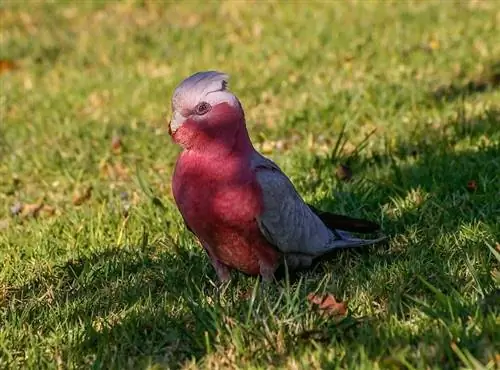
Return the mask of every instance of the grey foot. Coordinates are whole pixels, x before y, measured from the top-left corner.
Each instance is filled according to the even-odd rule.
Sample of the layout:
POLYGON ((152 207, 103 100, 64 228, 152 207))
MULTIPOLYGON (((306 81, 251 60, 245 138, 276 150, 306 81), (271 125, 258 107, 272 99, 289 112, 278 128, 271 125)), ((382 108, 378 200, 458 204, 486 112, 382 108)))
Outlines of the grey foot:
POLYGON ((266 284, 272 282, 274 279, 274 274, 276 270, 276 266, 269 265, 265 265, 267 264, 261 262, 260 265, 260 274, 262 278, 262 281, 266 284))
POLYGON ((202 245, 207 253, 212 264, 215 270, 218 277, 219 281, 223 283, 229 281, 231 276, 230 275, 231 269, 226 265, 217 259, 217 258, 214 253, 211 252, 211 249, 208 244, 203 241, 200 238, 200 241, 202 245))
POLYGON ((216 259, 212 259, 211 261, 214 268, 218 277, 220 282, 224 283, 230 280, 231 275, 230 273, 231 271, 229 267, 218 260, 216 259))
POLYGON ((313 257, 309 255, 297 253, 291 253, 284 256, 286 264, 289 270, 292 270, 308 268, 312 265, 313 259, 313 257))

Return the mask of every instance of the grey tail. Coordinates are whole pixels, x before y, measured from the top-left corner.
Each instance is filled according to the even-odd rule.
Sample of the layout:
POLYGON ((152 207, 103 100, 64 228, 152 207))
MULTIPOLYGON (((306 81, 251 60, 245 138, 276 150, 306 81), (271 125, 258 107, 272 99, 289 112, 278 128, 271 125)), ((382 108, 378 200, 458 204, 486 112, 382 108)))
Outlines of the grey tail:
POLYGON ((308 203, 309 208, 316 214, 329 229, 334 230, 343 230, 351 232, 362 233, 372 233, 376 232, 380 230, 380 225, 374 222, 367 220, 336 214, 329 212, 321 210, 309 204, 308 203))
POLYGON ((360 247, 377 244, 387 239, 387 236, 384 235, 374 239, 365 239, 357 238, 353 236, 349 233, 345 231, 339 230, 332 230, 338 239, 334 240, 332 245, 334 249, 349 248, 360 247))

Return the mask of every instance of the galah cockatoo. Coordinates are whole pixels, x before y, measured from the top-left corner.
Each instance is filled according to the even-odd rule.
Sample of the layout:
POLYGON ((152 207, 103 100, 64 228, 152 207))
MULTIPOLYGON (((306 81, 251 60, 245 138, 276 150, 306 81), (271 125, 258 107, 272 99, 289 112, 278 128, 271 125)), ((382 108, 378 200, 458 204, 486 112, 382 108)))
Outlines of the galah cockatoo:
POLYGON ((250 275, 261 275, 264 280, 272 279, 277 268, 284 260, 290 269, 305 268, 311 265, 314 259, 337 248, 356 247, 377 243, 385 238, 361 239, 353 237, 349 232, 374 232, 380 228, 376 223, 320 211, 305 203, 295 189, 292 183, 276 164, 255 150, 248 135, 243 108, 237 98, 227 89, 228 75, 214 71, 198 72, 184 80, 175 90, 172 100, 172 117, 169 127, 169 132, 174 141, 183 148, 175 166, 172 189, 176 204, 189 230, 195 234, 206 251, 221 282, 230 279, 230 270, 235 269, 250 275))

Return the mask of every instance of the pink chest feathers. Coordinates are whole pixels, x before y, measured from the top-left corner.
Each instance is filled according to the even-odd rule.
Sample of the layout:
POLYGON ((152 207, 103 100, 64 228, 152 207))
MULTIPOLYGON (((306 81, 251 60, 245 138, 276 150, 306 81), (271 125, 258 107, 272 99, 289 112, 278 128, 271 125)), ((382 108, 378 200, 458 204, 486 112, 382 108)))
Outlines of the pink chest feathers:
POLYGON ((181 211, 191 227, 202 236, 206 237, 223 229, 228 228, 239 228, 248 223, 253 222, 260 212, 259 200, 260 196, 254 186, 250 183, 244 184, 232 183, 223 183, 216 181, 205 183, 187 181, 183 183, 179 198, 180 207, 181 211))
POLYGON ((259 255, 268 254, 274 258, 274 252, 260 232, 256 219, 262 211, 262 201, 261 190, 249 165, 241 162, 245 159, 236 158, 219 163, 200 157, 181 155, 176 167, 173 184, 174 197, 187 224, 198 237, 202 241, 210 248, 210 252, 227 265, 250 274, 259 274, 259 255))
POLYGON ((261 197, 260 190, 253 174, 250 170, 242 170, 246 167, 243 159, 237 158, 227 159, 220 163, 215 160, 207 160, 205 157, 182 153, 175 170, 173 187, 174 195, 184 217, 188 217, 194 223, 189 227, 196 227, 195 223, 203 223, 213 221, 219 224, 237 224, 255 219, 260 212, 261 197))

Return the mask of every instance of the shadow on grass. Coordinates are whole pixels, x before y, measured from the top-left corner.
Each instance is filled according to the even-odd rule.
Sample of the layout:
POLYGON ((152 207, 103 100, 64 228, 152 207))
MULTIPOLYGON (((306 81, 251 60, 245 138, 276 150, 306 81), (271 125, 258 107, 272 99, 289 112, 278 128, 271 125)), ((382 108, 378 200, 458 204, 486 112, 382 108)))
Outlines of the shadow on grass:
MULTIPOLYGON (((458 119, 433 129, 425 127, 411 135, 411 142, 401 141, 392 149, 363 158, 352 164, 355 173, 368 173, 379 165, 388 169, 374 181, 355 180, 352 184, 336 184, 344 193, 362 199, 363 209, 374 213, 383 205, 387 206, 386 217, 383 222, 383 228, 393 239, 390 244, 361 249, 335 251, 314 267, 322 275, 330 270, 341 275, 343 281, 332 287, 335 296, 346 291, 363 291, 375 298, 375 303, 383 307, 386 315, 408 320, 416 309, 437 318, 437 326, 418 329, 420 333, 410 336, 404 331, 391 333, 381 330, 381 324, 371 320, 363 320, 340 334, 335 330, 327 333, 337 341, 362 345, 370 359, 381 358, 380 343, 374 343, 372 336, 377 333, 378 338, 387 350, 385 356, 390 359, 392 349, 408 344, 418 351, 422 343, 437 349, 433 355, 422 348, 421 355, 446 367, 454 367, 459 363, 457 355, 450 345, 454 338, 460 338, 461 346, 478 358, 487 361, 488 356, 493 355, 495 343, 500 339, 492 322, 483 326, 482 331, 474 333, 457 324, 478 316, 478 306, 486 314, 498 309, 498 289, 491 274, 497 264, 482 239, 486 235, 500 238, 500 203, 498 199, 498 185, 500 181, 500 146, 498 133, 500 110, 491 110, 480 116, 464 117, 459 114, 458 119), (474 303, 456 293, 471 285, 471 275, 482 298, 474 303), (411 297, 435 303, 439 308, 425 308, 411 297), (450 302, 438 303, 433 289, 450 298, 450 302), (469 141, 466 151, 455 144, 469 141), (422 282, 421 278, 432 285, 432 290, 422 282)), ((326 158, 315 158, 315 168, 321 168, 331 175, 337 164, 326 158)), ((334 204, 328 196, 319 200, 317 206, 335 212, 334 204)))
POLYGON ((479 77, 475 79, 471 79, 465 83, 461 84, 456 83, 452 83, 448 85, 442 86, 433 91, 431 95, 434 99, 448 101, 454 100, 469 95, 473 95, 486 92, 489 90, 496 89, 500 86, 500 61, 493 61, 479 77))
MULTIPOLYGON (((389 170, 375 186, 362 181, 345 188, 360 197, 370 187, 370 196, 364 202, 367 210, 374 210, 398 197, 404 201, 417 188, 426 196, 411 201, 417 205, 401 207, 384 221, 384 230, 394 237, 406 236, 390 246, 373 247, 359 251, 338 251, 329 256, 329 263, 320 263, 312 274, 320 276, 329 269, 344 277, 336 288, 341 295, 343 291, 367 291, 386 307, 387 314, 404 318, 409 316, 412 309, 420 307, 410 296, 434 300, 434 295, 417 277, 422 276, 444 294, 450 296, 469 280, 462 274, 457 274, 457 264, 465 263, 466 259, 485 261, 483 270, 475 271, 476 279, 488 295, 494 290, 490 275, 492 263, 487 249, 477 251, 477 243, 461 243, 460 251, 444 245, 434 246, 441 235, 459 232, 462 227, 474 227, 478 222, 500 236, 498 215, 494 220, 491 215, 500 214, 499 203, 495 202, 500 170, 500 148, 485 141, 497 133, 499 111, 490 111, 487 115, 460 119, 437 129, 424 128, 413 136, 412 142, 399 142, 394 149, 365 158, 353 165, 358 173, 369 172, 373 166, 388 166, 389 170), (466 139, 475 140, 482 136, 486 139, 476 150, 456 151, 454 143, 466 139), (476 180, 477 188, 471 193, 467 188, 468 180, 476 180), (399 163, 411 157, 411 163, 399 163), (412 232, 419 236, 412 241, 412 232)), ((123 363, 124 356, 138 363, 151 360, 174 367, 191 358, 199 359, 207 353, 202 340, 205 331, 215 338, 217 317, 208 308, 198 307, 199 317, 186 307, 186 293, 194 300, 193 287, 201 287, 199 295, 215 293, 206 279, 207 273, 216 278, 202 250, 195 254, 162 245, 146 244, 132 247, 109 248, 55 267, 51 273, 24 285, 10 296, 15 301, 13 316, 22 315, 26 322, 46 331, 62 322, 71 324, 83 323, 84 330, 77 344, 79 351, 94 358, 96 367, 115 367, 123 363), (201 322, 200 317, 207 318, 207 322, 201 322), (47 313, 50 306, 57 308, 47 313)), ((385 324, 371 320, 357 320, 344 327, 328 325, 321 328, 316 340, 362 344, 370 358, 380 358, 380 342, 387 348, 385 355, 390 356, 390 349, 403 344, 418 347, 423 340, 428 344, 440 340, 439 348, 447 348, 444 359, 439 351, 434 354, 436 361, 456 362, 456 355, 449 349, 450 337, 444 328, 438 333, 435 328, 425 328, 412 337, 405 332, 389 333, 380 328, 385 324), (373 333, 378 333, 379 342, 373 342, 373 333)), ((484 335, 471 332, 459 331, 460 338, 472 353, 481 357, 485 348, 484 335)), ((473 314, 477 303, 464 304, 456 298, 455 304, 464 318, 473 314)), ((289 339, 292 344, 307 345, 310 335, 289 339)), ((319 168, 329 169, 333 164, 319 157, 319 168)), ((494 343, 493 333, 486 332, 486 338, 494 343)), ((320 205, 330 204, 327 198, 319 201, 320 205)), ((286 356, 277 358, 277 363, 284 361, 286 356)))
MULTIPOLYGON (((405 285, 415 282, 415 273, 428 278, 440 288, 458 287, 465 282, 449 273, 448 262, 459 253, 467 254, 478 251, 468 250, 466 244, 461 251, 444 248, 430 248, 431 244, 443 235, 460 232, 461 228, 481 227, 500 237, 500 204, 497 200, 500 169, 500 144, 498 140, 498 129, 500 122, 500 110, 490 110, 483 115, 467 118, 461 117, 438 128, 425 127, 411 135, 412 141, 399 141, 394 148, 381 153, 376 153, 352 165, 357 173, 369 173, 374 166, 386 165, 389 170, 375 182, 360 181, 352 185, 338 184, 340 188, 353 191, 355 197, 363 198, 363 209, 371 211, 379 210, 382 205, 390 205, 382 229, 392 237, 409 231, 419 236, 419 245, 409 244, 409 250, 392 250, 384 246, 368 248, 363 250, 338 251, 329 256, 330 261, 343 255, 368 256, 375 252, 378 258, 371 260, 373 265, 390 264, 405 257, 418 257, 429 262, 411 270, 411 274, 400 278, 396 291, 417 293, 405 285), (455 144, 465 140, 477 142, 475 149, 455 150, 455 144), (370 197, 363 197, 364 193, 369 193, 370 197)), ((333 168, 337 163, 323 163, 329 159, 317 158, 318 168, 333 168)), ((370 266, 363 262, 360 266, 359 276, 370 275, 370 266)), ((331 199, 325 198, 317 202, 327 210, 332 204, 331 199)), ((480 277, 482 282, 491 281, 488 271, 481 271, 480 277)), ((490 256, 486 247, 479 254, 490 256)), ((422 285, 417 282, 414 288, 422 285)))
MULTIPOLYGON (((307 350, 304 346, 312 339, 329 343, 339 342, 364 348, 366 355, 373 360, 385 359, 387 366, 404 366, 391 354, 395 349, 409 346, 413 353, 408 355, 415 364, 438 363, 444 368, 455 368, 460 362, 456 350, 449 345, 459 337, 461 346, 471 352, 473 356, 486 362, 494 355, 495 344, 500 339, 491 312, 497 312, 498 291, 491 277, 495 262, 482 237, 500 236, 500 205, 497 200, 500 168, 500 148, 498 138, 499 111, 491 110, 480 116, 465 117, 459 114, 458 119, 436 128, 425 127, 413 134, 411 142, 401 141, 394 147, 353 164, 357 173, 367 173, 376 165, 387 169, 378 178, 375 184, 361 181, 346 185, 338 184, 346 192, 363 199, 366 210, 374 212, 383 205, 388 205, 387 217, 383 222, 384 230, 394 239, 390 244, 358 250, 336 251, 315 266, 316 271, 296 274, 294 279, 305 278, 306 292, 314 290, 320 277, 331 271, 339 277, 328 288, 336 296, 342 296, 344 292, 363 292, 383 312, 368 319, 350 319, 350 325, 340 326, 335 323, 326 323, 316 330, 297 335, 289 333, 285 335, 285 354, 263 358, 283 366, 288 356, 307 350), (436 320, 436 324, 419 327, 412 332, 387 322, 396 318, 409 323, 413 321, 415 312, 422 312, 436 320), (480 299, 472 300, 467 297, 471 284, 480 291, 480 299), (481 331, 470 330, 462 324, 470 320, 481 323, 481 331), (474 180, 478 187, 468 187, 469 180, 474 180), (460 149, 463 141, 468 142, 466 150, 460 149)), ((333 164, 324 158, 315 158, 316 169, 324 169, 323 178, 331 177, 333 164)), ((335 212, 328 197, 318 201, 322 208, 335 212)), ((205 315, 211 317, 207 307, 205 315)))
MULTIPOLYGON (((498 133, 499 110, 491 110, 483 115, 470 117, 460 114, 457 119, 437 128, 424 127, 411 136, 412 142, 400 141, 395 148, 361 160, 356 166, 360 173, 369 172, 374 164, 388 169, 379 179, 376 185, 363 182, 346 189, 360 196, 369 190, 370 196, 363 201, 368 210, 377 210, 383 204, 394 205, 395 211, 384 220, 384 228, 396 241, 386 246, 374 247, 359 251, 339 251, 330 256, 330 263, 319 263, 311 276, 321 276, 332 270, 340 276, 335 294, 345 291, 366 291, 381 306, 385 307, 385 315, 409 320, 413 310, 424 310, 421 304, 408 297, 415 297, 430 302, 437 301, 436 294, 420 281, 420 276, 450 299, 451 312, 447 311, 446 301, 427 311, 446 323, 441 326, 420 328, 418 333, 411 335, 406 330, 394 331, 384 329, 385 319, 354 320, 351 325, 339 326, 328 323, 321 328, 330 342, 345 342, 364 346, 368 357, 375 359, 385 356, 390 360, 391 350, 403 344, 409 345, 431 361, 452 367, 458 363, 457 355, 450 347, 451 340, 458 337, 462 345, 479 358, 483 358, 494 346, 496 336, 493 324, 484 325, 482 332, 469 331, 463 326, 454 329, 457 317, 464 321, 477 314, 476 308, 479 302, 468 302, 455 293, 471 282, 471 278, 462 272, 468 261, 477 268, 472 273, 486 297, 495 296, 495 290, 490 274, 494 263, 487 248, 477 249, 483 242, 477 239, 483 232, 467 232, 467 228, 481 230, 488 229, 490 234, 500 235, 498 217, 500 209, 496 194, 500 180, 500 147, 488 141, 498 133), (455 144, 468 140, 475 145, 473 149, 459 150, 455 144), (457 235, 464 239, 451 246, 444 236, 457 235), (477 183, 477 189, 468 189, 467 184, 472 179, 477 183), (425 353, 432 346, 438 349, 433 353, 425 353), (384 343, 385 353, 381 353, 380 343, 384 343)), ((94 332, 86 343, 89 352, 106 344, 113 343, 119 346, 124 336, 138 336, 129 342, 135 346, 116 353, 141 356, 152 356, 162 362, 161 356, 172 356, 166 363, 173 364, 172 359, 202 358, 207 351, 201 339, 205 332, 212 338, 216 338, 222 321, 221 312, 217 312, 210 304, 189 310, 184 303, 184 311, 166 312, 160 308, 145 314, 140 310, 105 332, 94 332)), ((173 286, 165 281, 189 282, 184 267, 180 268, 175 264, 188 264, 193 270, 187 273, 194 286, 213 294, 204 280, 205 272, 212 268, 201 258, 203 251, 193 256, 184 256, 178 259, 168 255, 146 268, 158 272, 152 290, 143 277, 137 287, 145 299, 145 291, 169 295, 173 300, 184 296, 188 287, 180 282, 173 286)), ((274 359, 277 364, 283 363, 295 346, 307 348, 309 342, 306 336, 289 334, 289 352, 274 359)), ((246 305, 235 298, 227 314, 236 321, 246 305)), ((309 279, 306 290, 315 288, 318 279, 309 279)), ((188 299, 201 299, 202 294, 190 292, 188 299)), ((234 334, 229 327, 226 333, 229 339, 234 334)), ((319 163, 319 168, 328 168, 328 163, 319 163)), ((130 275, 134 264, 124 270, 130 275)))
POLYGON ((204 349, 199 347, 196 336, 196 322, 189 313, 180 308, 188 286, 205 286, 208 292, 211 288, 207 282, 207 264, 202 253, 193 254, 161 243, 138 246, 111 247, 53 267, 51 271, 12 291, 7 298, 11 303, 7 315, 14 317, 23 316, 23 323, 45 332, 63 324, 73 329, 77 327, 83 328, 77 343, 77 353, 83 353, 91 359, 81 357, 78 361, 93 362, 97 368, 109 368, 123 363, 123 356, 139 362, 152 358, 159 362, 172 364, 185 359, 203 355, 204 349))

